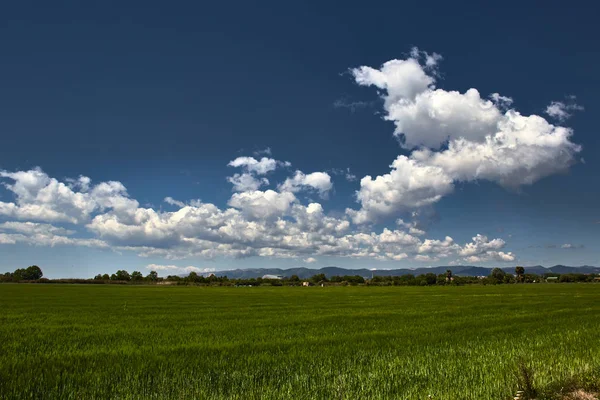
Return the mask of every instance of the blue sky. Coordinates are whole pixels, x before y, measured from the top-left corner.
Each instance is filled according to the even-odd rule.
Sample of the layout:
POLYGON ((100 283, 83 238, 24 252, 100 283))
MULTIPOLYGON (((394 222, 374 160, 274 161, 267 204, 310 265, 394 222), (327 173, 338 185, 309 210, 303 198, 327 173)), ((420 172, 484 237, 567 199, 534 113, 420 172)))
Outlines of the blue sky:
POLYGON ((154 267, 162 275, 194 270, 260 267, 326 266, 396 268, 456 264, 491 266, 600 264, 597 245, 600 228, 596 126, 598 45, 595 36, 594 10, 550 1, 542 8, 520 3, 376 2, 333 3, 243 2, 104 2, 92 5, 79 2, 24 2, 3 3, 0 14, 0 272, 37 263, 49 277, 86 277, 123 268, 147 272, 154 267))

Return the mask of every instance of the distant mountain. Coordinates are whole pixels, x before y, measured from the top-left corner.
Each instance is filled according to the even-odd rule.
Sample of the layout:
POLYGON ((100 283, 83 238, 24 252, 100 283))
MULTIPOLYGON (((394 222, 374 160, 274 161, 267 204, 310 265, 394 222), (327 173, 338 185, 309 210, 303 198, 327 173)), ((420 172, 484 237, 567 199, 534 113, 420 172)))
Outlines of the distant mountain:
MULTIPOLYGON (((237 269, 214 272, 219 276, 226 276, 233 279, 242 279, 257 278, 266 275, 277 275, 288 277, 295 275, 302 279, 307 279, 317 274, 324 274, 328 277, 334 276, 353 275, 358 275, 367 278, 374 276, 399 276, 408 274, 417 275, 429 273, 440 274, 445 273, 449 268, 455 276, 488 276, 491 272, 492 268, 472 266, 444 266, 410 269, 371 270, 366 268, 358 269, 349 269, 333 266, 330 266, 319 269, 313 269, 302 267, 291 268, 287 269, 271 268, 237 269)), ((529 267, 525 266, 525 273, 531 273, 541 275, 547 273, 555 273, 559 274, 572 273, 600 273, 600 267, 588 266, 573 267, 561 265, 557 265, 548 268, 538 265, 529 267)), ((502 268, 505 272, 514 274, 514 266, 502 268)))

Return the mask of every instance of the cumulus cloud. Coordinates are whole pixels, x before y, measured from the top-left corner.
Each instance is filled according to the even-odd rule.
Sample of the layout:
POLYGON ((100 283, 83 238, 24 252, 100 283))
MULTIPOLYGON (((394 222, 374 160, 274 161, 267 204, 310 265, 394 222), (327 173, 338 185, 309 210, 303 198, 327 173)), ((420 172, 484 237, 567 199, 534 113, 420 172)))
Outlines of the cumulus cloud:
POLYGON ((303 172, 298 170, 293 177, 286 179, 284 183, 279 186, 279 190, 285 192, 291 192, 295 193, 304 190, 316 190, 324 198, 333 186, 330 175, 325 172, 316 172, 308 174, 304 174, 303 172))
POLYGON ((259 175, 263 175, 275 170, 279 166, 291 166, 291 163, 287 162, 282 162, 271 158, 263 157, 259 160, 257 160, 253 157, 239 157, 229 162, 228 166, 241 168, 248 172, 255 173, 259 175))
POLYGON ((489 240, 487 236, 479 234, 472 238, 472 242, 467 244, 459 250, 458 255, 465 257, 464 260, 471 263, 478 262, 483 262, 492 260, 499 261, 510 262, 515 260, 515 255, 511 252, 506 253, 499 250, 505 247, 506 244, 504 240, 498 239, 489 240))
POLYGON ((362 209, 349 212, 356 223, 374 222, 409 209, 431 205, 452 191, 454 182, 486 180, 511 188, 532 184, 541 178, 564 171, 573 164, 581 147, 571 141, 573 131, 569 128, 554 126, 542 117, 535 115, 526 116, 511 108, 513 99, 493 92, 486 100, 475 87, 464 92, 444 90, 436 87, 440 57, 413 49, 408 59, 387 61, 379 69, 365 66, 350 70, 357 84, 364 86, 374 86, 381 90, 384 103, 385 119, 394 122, 396 128, 394 132, 406 150, 413 150, 409 156, 400 156, 391 164, 391 172, 374 178, 367 176, 362 179, 357 195, 362 209))
POLYGON ((257 178, 252 175, 247 173, 241 174, 235 174, 231 177, 227 177, 227 181, 233 185, 233 190, 239 192, 254 191, 258 190, 261 186, 268 185, 270 181, 266 178, 257 178))
POLYGON ((399 214, 400 212, 431 205, 437 202, 444 196, 452 192, 454 187, 452 178, 440 167, 426 165, 405 156, 399 156, 390 166, 392 172, 376 177, 366 176, 360 180, 360 189, 357 193, 357 198, 362 206, 361 210, 346 210, 356 224, 380 220, 386 217, 399 214))
MULTIPOLYGON (((238 157, 228 163, 228 166, 242 168, 244 173, 237 173, 230 177, 227 177, 227 181, 233 185, 233 191, 237 192, 256 191, 261 187, 269 184, 269 180, 264 177, 258 177, 273 171, 279 167, 289 167, 292 163, 279 161, 272 158, 262 157, 259 161, 253 157, 238 157)), ((260 151, 258 153, 271 154, 270 147, 260 151)))
MULTIPOLYGON (((17 173, 10 175, 26 180, 31 176, 40 176, 45 180, 28 194, 14 194, 18 198, 40 203, 52 210, 69 211, 68 215, 78 215, 73 219, 76 227, 86 229, 94 238, 73 237, 82 233, 48 224, 29 221, 10 221, 0 224, 0 244, 7 245, 22 243, 47 246, 66 245, 108 248, 118 251, 132 251, 143 257, 163 257, 169 259, 196 257, 260 257, 299 258, 308 263, 320 256, 330 256, 377 260, 399 261, 412 257, 418 261, 433 261, 462 254, 480 257, 505 257, 498 250, 504 242, 499 239, 489 240, 478 235, 473 243, 462 247, 449 236, 441 240, 419 238, 425 233, 418 229, 415 222, 398 221, 396 229, 384 228, 378 232, 357 228, 347 215, 329 216, 320 203, 313 202, 303 206, 291 191, 259 190, 235 193, 229 199, 229 208, 222 208, 198 200, 185 202, 166 197, 164 201, 178 208, 172 212, 139 206, 138 202, 125 196, 127 192, 124 186, 117 182, 106 184, 90 185, 86 193, 66 186, 68 197, 83 198, 92 204, 84 217, 64 207, 63 197, 56 197, 58 204, 40 197, 39 193, 51 183, 62 188, 61 183, 39 171, 33 174, 17 173)), ((165 265, 162 270, 176 270, 171 265, 165 265)), ((27 182, 19 181, 18 187, 25 186, 27 182)), ((27 204, 20 199, 19 207, 27 204)))
POLYGON ((309 257, 303 260, 305 261, 303 262, 308 263, 314 263, 318 261, 316 259, 312 257, 309 257))
POLYGON ((230 199, 228 204, 232 207, 240 209, 245 216, 251 219, 268 219, 285 215, 290 209, 291 205, 296 199, 293 193, 287 192, 279 193, 272 190, 262 191, 255 190, 251 192, 235 193, 230 199))
POLYGON ((78 185, 67 184, 50 177, 39 168, 35 168, 31 170, 12 172, 0 171, 0 178, 8 179, 14 183, 4 183, 5 187, 16 196, 16 202, 0 202, 0 215, 21 220, 78 223, 87 221, 93 212, 111 209, 117 212, 124 213, 138 207, 137 201, 130 199, 124 186, 119 182, 112 181, 100 183, 94 186, 90 186, 91 179, 80 176, 78 185))

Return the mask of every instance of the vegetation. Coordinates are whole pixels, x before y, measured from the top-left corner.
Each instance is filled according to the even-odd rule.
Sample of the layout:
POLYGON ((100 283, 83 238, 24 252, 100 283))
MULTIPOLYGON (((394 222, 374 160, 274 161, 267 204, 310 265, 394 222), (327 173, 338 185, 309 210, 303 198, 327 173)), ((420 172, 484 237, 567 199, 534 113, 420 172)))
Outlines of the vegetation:
POLYGON ((98 274, 92 279, 44 279, 41 269, 35 265, 25 269, 18 269, 13 273, 0 274, 0 282, 68 283, 119 284, 147 284, 166 283, 182 285, 239 286, 302 286, 303 282, 308 282, 313 285, 334 286, 359 285, 382 286, 419 286, 481 284, 486 285, 491 284, 536 283, 545 282, 548 277, 556 277, 556 282, 566 283, 575 282, 599 282, 599 277, 594 274, 584 274, 578 273, 560 274, 548 273, 543 275, 527 274, 524 268, 519 266, 515 267, 515 275, 511 275, 499 268, 494 268, 488 277, 460 276, 454 276, 451 270, 447 270, 445 274, 436 275, 432 273, 428 273, 415 276, 411 274, 396 276, 380 276, 364 277, 357 275, 333 276, 329 278, 323 273, 315 275, 308 279, 303 281, 296 275, 279 279, 252 278, 246 279, 230 279, 226 276, 216 276, 212 274, 205 276, 192 272, 186 277, 171 275, 164 278, 159 277, 156 271, 151 271, 145 278, 140 271, 134 271, 130 274, 125 270, 119 270, 111 275, 105 274, 98 274))
POLYGON ((147 399, 427 399, 512 399, 518 389, 537 394, 539 400, 549 399, 566 385, 596 387, 600 379, 600 348, 596 342, 600 328, 600 286, 586 284, 501 285, 437 286, 431 287, 289 287, 204 287, 143 285, 0 285, 0 398, 13 399, 147 399))
POLYGON ((4 281, 9 282, 16 281, 32 281, 41 279, 43 276, 43 272, 38 266, 34 265, 24 269, 17 269, 12 273, 8 272, 3 275, 0 275, 0 282, 4 281))

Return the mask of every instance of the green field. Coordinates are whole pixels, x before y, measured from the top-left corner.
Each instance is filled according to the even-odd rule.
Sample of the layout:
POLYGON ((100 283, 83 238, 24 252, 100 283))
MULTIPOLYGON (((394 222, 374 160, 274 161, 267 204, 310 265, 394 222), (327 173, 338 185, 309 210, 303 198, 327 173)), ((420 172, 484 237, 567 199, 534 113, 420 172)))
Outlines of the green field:
POLYGON ((0 284, 0 398, 57 399, 145 399, 425 399, 430 394, 435 399, 509 399, 517 390, 516 370, 521 359, 533 369, 535 385, 541 388, 577 375, 597 376, 600 369, 600 284, 556 284, 446 287, 273 287, 235 288, 90 285, 54 285, 0 284))

